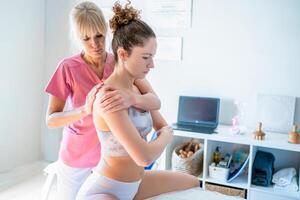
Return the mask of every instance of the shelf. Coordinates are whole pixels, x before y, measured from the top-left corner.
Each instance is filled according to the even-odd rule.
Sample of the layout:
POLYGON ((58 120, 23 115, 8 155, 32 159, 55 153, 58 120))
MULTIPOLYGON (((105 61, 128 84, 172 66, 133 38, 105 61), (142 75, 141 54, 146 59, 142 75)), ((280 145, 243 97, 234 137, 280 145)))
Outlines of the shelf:
POLYGON ((251 185, 250 190, 253 190, 261 192, 269 193, 273 195, 277 195, 286 197, 291 198, 298 199, 300 196, 299 191, 288 192, 284 190, 280 191, 276 190, 274 190, 274 186, 265 187, 261 186, 251 185))
MULTIPOLYGON (((288 167, 293 167, 299 170, 298 173, 298 178, 300 173, 300 145, 294 144, 289 144, 287 141, 287 134, 285 134, 266 132, 267 136, 265 140, 261 141, 254 140, 252 130, 247 131, 247 133, 243 135, 231 135, 229 126, 219 126, 217 130, 218 134, 207 134, 174 130, 174 138, 171 144, 167 146, 165 157, 165 165, 167 169, 171 169, 172 152, 175 146, 185 141, 189 141, 192 139, 198 139, 203 145, 204 150, 203 159, 203 173, 197 177, 202 184, 209 183, 222 185, 247 190, 248 200, 263 200, 267 199, 286 200, 300 200, 300 191, 290 192, 274 190, 273 186, 269 187, 264 187, 251 185, 252 167, 257 151, 263 151, 272 153, 275 157, 274 167, 275 171, 288 167), (230 182, 215 179, 209 176, 209 166, 211 163, 212 157, 211 157, 217 146, 220 146, 222 151, 225 153, 231 153, 236 150, 241 149, 249 153, 250 158, 244 172, 232 181, 230 182)), ((300 179, 298 179, 298 185, 300 185, 300 179)))
POLYGON ((174 135, 177 136, 195 138, 202 139, 206 139, 216 141, 228 142, 242 144, 257 146, 263 147, 267 147, 277 149, 288 150, 293 151, 300 152, 300 145, 298 144, 292 144, 288 143, 288 139, 287 134, 271 132, 266 132, 266 136, 265 140, 262 141, 254 140, 252 130, 247 130, 247 132, 243 135, 232 135, 230 132, 230 126, 220 125, 217 129, 218 134, 208 134, 192 132, 174 130, 174 135))
POLYGON ((217 180, 210 177, 208 177, 206 178, 206 182, 214 183, 218 184, 225 185, 233 187, 247 189, 248 187, 248 176, 245 174, 243 174, 241 175, 232 181, 233 182, 221 181, 217 180))

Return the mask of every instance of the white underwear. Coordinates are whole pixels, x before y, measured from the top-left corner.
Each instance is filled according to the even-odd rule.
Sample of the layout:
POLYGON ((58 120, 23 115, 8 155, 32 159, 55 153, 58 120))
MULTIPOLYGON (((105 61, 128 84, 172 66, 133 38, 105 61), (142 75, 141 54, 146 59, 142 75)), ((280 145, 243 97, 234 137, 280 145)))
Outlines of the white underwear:
POLYGON ((80 189, 77 196, 76 200, 96 200, 101 199, 98 197, 104 194, 108 194, 112 195, 116 197, 120 200, 132 200, 136 194, 138 190, 141 180, 134 182, 123 182, 112 179, 101 175, 97 172, 93 172, 86 180, 85 182, 80 189))

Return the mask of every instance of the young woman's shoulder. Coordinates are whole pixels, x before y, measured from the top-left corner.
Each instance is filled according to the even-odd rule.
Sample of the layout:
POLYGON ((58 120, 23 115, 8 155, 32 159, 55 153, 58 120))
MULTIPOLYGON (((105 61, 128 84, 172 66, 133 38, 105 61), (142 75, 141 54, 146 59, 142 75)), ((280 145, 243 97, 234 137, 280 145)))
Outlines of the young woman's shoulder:
MULTIPOLYGON (((103 99, 106 99, 107 96, 104 96, 108 93, 106 93, 107 87, 105 90, 105 86, 99 89, 96 95, 96 97, 93 104, 93 117, 94 123, 97 129, 99 130, 106 131, 110 131, 110 129, 106 121, 107 117, 111 117, 109 116, 113 113, 107 114, 109 113, 104 113, 102 109, 104 109, 101 104, 103 103, 103 99)), ((118 123, 122 122, 124 117, 124 112, 127 113, 128 113, 128 109, 122 109, 124 110, 115 111, 113 115, 116 115, 122 118, 118 118, 118 123)), ((125 116, 126 117, 128 114, 125 115, 125 116)), ((112 86, 111 84, 110 86, 112 86)))

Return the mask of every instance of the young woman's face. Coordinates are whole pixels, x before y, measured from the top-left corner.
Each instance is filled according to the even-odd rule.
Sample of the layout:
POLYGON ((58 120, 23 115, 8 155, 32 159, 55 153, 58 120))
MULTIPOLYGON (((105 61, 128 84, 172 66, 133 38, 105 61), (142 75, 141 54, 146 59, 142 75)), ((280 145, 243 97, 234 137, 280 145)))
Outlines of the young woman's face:
POLYGON ((133 47, 133 48, 130 55, 126 58, 125 59, 125 67, 130 73, 134 78, 139 79, 143 78, 147 75, 151 68, 155 67, 154 66, 153 58, 156 52, 157 46, 156 39, 152 37, 148 39, 145 43, 143 47, 138 47, 140 46, 133 47))
POLYGON ((85 54, 95 59, 99 58, 101 56, 105 53, 105 36, 100 33, 96 32, 89 35, 85 35, 80 37, 83 48, 85 54))

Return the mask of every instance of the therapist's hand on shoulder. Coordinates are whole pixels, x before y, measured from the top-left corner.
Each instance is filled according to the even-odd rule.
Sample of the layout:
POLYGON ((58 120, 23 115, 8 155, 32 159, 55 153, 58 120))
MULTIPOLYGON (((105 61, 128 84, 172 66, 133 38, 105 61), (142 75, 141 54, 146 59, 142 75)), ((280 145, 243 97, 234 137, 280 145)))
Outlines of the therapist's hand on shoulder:
POLYGON ((93 104, 96 98, 96 94, 97 94, 101 87, 103 87, 103 83, 100 83, 98 84, 92 88, 86 97, 86 101, 84 106, 83 107, 83 112, 87 115, 91 114, 93 109, 93 104))
POLYGON ((97 107, 98 108, 102 110, 99 112, 108 113, 114 112, 116 111, 125 109, 129 108, 132 104, 132 102, 131 95, 124 92, 110 85, 106 84, 102 86, 101 92, 101 96, 97 103, 100 103, 100 107, 98 104, 97 107))

